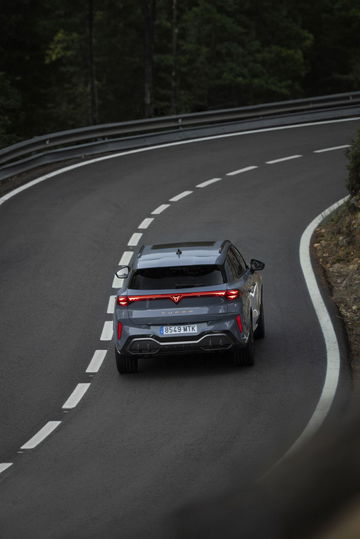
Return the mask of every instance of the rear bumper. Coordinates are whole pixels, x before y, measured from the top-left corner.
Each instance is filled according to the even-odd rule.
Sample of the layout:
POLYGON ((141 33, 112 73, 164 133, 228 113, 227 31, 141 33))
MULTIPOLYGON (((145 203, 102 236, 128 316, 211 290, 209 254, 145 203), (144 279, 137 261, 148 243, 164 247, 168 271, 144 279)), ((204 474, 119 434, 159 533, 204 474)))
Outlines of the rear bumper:
POLYGON ((177 353, 202 353, 229 350, 235 346, 238 347, 241 343, 235 340, 231 333, 225 332, 220 332, 216 333, 210 333, 191 338, 189 337, 160 339, 153 336, 137 336, 129 339, 121 349, 117 348, 122 354, 138 356, 146 356, 177 353))

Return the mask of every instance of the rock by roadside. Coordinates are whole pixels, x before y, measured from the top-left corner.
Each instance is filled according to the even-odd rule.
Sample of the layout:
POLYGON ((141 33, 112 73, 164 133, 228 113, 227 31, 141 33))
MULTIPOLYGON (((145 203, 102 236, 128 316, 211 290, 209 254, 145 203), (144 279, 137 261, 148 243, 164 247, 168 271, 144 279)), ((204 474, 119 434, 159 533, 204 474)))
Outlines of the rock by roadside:
POLYGON ((348 337, 356 393, 360 393, 360 195, 350 199, 333 214, 321 224, 315 232, 313 239, 314 252, 324 272, 333 299, 337 306, 344 321, 348 337))

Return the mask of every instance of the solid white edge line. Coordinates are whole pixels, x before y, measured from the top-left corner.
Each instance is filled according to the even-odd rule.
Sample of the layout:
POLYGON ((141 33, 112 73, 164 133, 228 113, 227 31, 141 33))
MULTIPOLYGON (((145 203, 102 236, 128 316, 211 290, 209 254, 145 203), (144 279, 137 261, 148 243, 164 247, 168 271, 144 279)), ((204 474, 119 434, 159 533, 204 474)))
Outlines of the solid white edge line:
POLYGON ((105 321, 104 324, 101 335, 100 340, 103 341, 111 341, 113 336, 113 322, 111 321, 105 321))
POLYGON ((317 432, 325 420, 329 412, 335 396, 339 379, 340 369, 340 354, 338 342, 334 328, 331 319, 321 295, 312 266, 310 254, 310 245, 312 234, 324 219, 344 203, 350 197, 346 196, 329 207, 316 217, 306 228, 301 237, 299 251, 300 263, 309 294, 322 331, 325 343, 327 359, 326 368, 326 373, 322 391, 315 409, 305 428, 297 439, 288 450, 265 475, 269 473, 283 461, 294 453, 308 440, 317 432))
POLYGON ((64 409, 71 409, 75 408, 91 385, 91 383, 78 383, 77 385, 62 407, 64 409))
MULTIPOLYGON (((19 187, 0 197, 0 206, 18 194, 48 179, 52 178, 69 171, 103 161, 129 155, 181 145, 203 142, 211 140, 256 134, 290 129, 294 129, 310 127, 318 125, 325 125, 355 121, 360 120, 360 116, 342 119, 321 121, 266 128, 211 136, 157 145, 113 154, 96 158, 83 162, 74 164, 57 170, 29 182, 19 187)), ((20 449, 30 448, 29 444, 38 437, 41 432, 52 429, 49 434, 62 422, 52 422, 50 421, 31 439, 20 449)), ((170 206, 169 204, 163 204, 151 212, 154 216, 159 214, 170 206)), ((303 438, 303 433, 281 460, 293 452, 303 438)), ((123 281, 115 276, 113 283, 113 288, 121 288, 123 281)), ((308 425, 310 424, 318 409, 317 407, 308 425)))
POLYGON ((170 202, 176 202, 189 195, 193 193, 193 191, 187 190, 175 196, 170 199, 169 198, 170 202))
POLYGON ((111 295, 109 298, 109 300, 107 308, 107 314, 113 314, 115 310, 115 307, 116 295, 111 295))
POLYGON ((279 158, 274 160, 266 161, 266 164, 274 164, 278 163, 295 159, 300 158, 303 156, 301 155, 291 155, 293 156, 282 157, 284 158, 279 158))
POLYGON ((89 374, 93 373, 97 373, 100 369, 105 358, 107 353, 107 350, 95 350, 95 351, 91 360, 85 372, 89 374))
MULTIPOLYGON (((29 182, 19 187, 0 197, 0 205, 25 190, 37 184, 61 174, 79 168, 103 161, 129 155, 182 145, 209 141, 218 139, 256 134, 291 129, 295 129, 323 125, 341 123, 360 120, 360 117, 353 117, 334 120, 329 120, 299 124, 294 124, 286 126, 282 126, 259 129, 254 129, 246 131, 211 136, 174 142, 130 150, 109 155, 95 158, 68 166, 52 172, 29 182)), ((158 213, 155 209, 152 214, 159 214, 170 205, 161 205, 164 206, 158 213)))
POLYGON ((131 247, 133 247, 137 246, 143 234, 138 232, 135 233, 134 232, 129 240, 127 245, 131 247))
POLYGON ((208 186, 214 183, 222 180, 222 178, 215 178, 208 180, 201 183, 195 186, 198 188, 203 188, 208 186))
POLYGON ((138 227, 138 229, 147 229, 151 224, 154 220, 154 218, 145 218, 140 224, 138 227))
POLYGON ((9 463, 0 463, 0 474, 13 465, 13 463, 11 462, 9 463))
POLYGON ((49 421, 29 440, 20 448, 23 449, 33 449, 38 445, 54 431, 61 423, 61 421, 49 421))
POLYGON ((170 204, 163 204, 159 206, 156 209, 151 212, 151 214, 155 215, 159 215, 160 214, 169 207, 170 207, 170 204))
POLYGON ((124 251, 120 259, 119 264, 120 265, 128 265, 131 260, 134 253, 132 252, 134 251, 124 251))
POLYGON ((225 174, 228 176, 233 176, 239 174, 256 169, 259 166, 250 166, 237 170, 236 170, 225 174))
POLYGON ((339 146, 326 148, 317 150, 316 150, 312 153, 322 153, 332 151, 349 148, 350 146, 348 143, 347 145, 343 145, 339 146))

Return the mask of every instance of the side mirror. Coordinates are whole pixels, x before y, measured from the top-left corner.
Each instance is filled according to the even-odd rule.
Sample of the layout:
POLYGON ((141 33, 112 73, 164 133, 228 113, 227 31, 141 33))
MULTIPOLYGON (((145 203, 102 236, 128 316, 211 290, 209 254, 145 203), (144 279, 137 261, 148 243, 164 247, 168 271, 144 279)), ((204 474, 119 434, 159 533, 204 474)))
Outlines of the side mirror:
POLYGON ((265 265, 264 263, 260 261, 255 259, 251 259, 250 264, 250 269, 251 273, 254 273, 255 271, 259 271, 264 269, 265 265))
POLYGON ((128 277, 129 275, 130 270, 129 266, 120 266, 119 270, 115 273, 116 277, 124 279, 128 277), (124 271, 125 269, 125 273, 124 271))

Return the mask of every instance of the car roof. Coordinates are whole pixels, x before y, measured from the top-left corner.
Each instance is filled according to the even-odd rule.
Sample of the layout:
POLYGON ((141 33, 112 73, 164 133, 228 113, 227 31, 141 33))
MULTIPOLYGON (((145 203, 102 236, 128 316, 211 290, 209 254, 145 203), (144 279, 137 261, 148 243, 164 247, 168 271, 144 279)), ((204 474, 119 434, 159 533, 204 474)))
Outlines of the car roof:
POLYGON ((224 263, 227 250, 230 244, 230 240, 218 240, 214 241, 200 241, 158 244, 142 246, 134 263, 134 269, 154 267, 189 266, 190 265, 220 265, 224 263))

